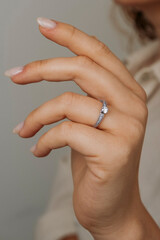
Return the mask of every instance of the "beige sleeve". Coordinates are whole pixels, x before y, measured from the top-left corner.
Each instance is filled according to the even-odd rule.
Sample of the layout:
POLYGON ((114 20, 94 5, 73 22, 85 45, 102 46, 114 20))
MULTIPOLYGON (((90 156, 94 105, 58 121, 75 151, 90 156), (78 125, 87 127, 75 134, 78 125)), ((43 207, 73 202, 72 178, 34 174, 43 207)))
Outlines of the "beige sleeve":
POLYGON ((148 104, 149 115, 147 127, 142 153, 140 164, 139 177, 141 196, 144 203, 147 209, 160 227, 160 86, 150 100, 148 104))
POLYGON ((63 158, 59 160, 58 165, 58 169, 55 178, 54 177, 53 192, 51 197, 46 212, 40 218, 37 223, 35 233, 35 240, 58 240, 65 236, 66 236, 70 234, 76 233, 76 218, 74 212, 72 203, 73 185, 71 169, 71 165, 70 167, 71 162, 70 157, 68 155, 61 157, 63 158))

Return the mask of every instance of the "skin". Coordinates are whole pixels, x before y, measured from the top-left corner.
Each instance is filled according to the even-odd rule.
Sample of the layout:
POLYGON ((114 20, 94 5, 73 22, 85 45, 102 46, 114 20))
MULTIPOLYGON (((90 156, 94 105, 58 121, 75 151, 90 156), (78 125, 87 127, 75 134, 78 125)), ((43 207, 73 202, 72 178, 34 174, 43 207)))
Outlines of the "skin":
MULTIPOLYGON (((67 120, 57 125, 41 136, 36 145, 36 148, 33 154, 37 157, 46 157, 52 150, 66 146, 71 147, 72 173, 74 186, 73 201, 75 213, 80 224, 90 232, 95 240, 112 240, 116 239, 131 240, 158 240, 160 237, 160 231, 158 227, 143 205, 139 192, 138 175, 139 164, 147 122, 148 112, 146 104, 146 94, 139 84, 135 80, 117 57, 109 50, 107 46, 94 37, 88 35, 68 24, 56 21, 57 25, 54 29, 50 29, 39 26, 40 31, 45 37, 58 44, 68 48, 78 56, 67 58, 57 58, 32 62, 24 66, 22 73, 11 76, 11 79, 14 83, 23 85, 42 81, 44 79, 47 81, 68 81, 73 80, 87 95, 84 96, 73 92, 67 92, 45 103, 34 110, 26 117, 23 128, 18 133, 21 138, 28 138, 33 136, 45 125, 51 124, 60 120, 67 118, 67 120), (99 114, 102 104, 98 99, 104 99, 108 102, 109 111, 101 123, 97 128, 93 128, 99 114)), ((75 236, 64 239, 66 240, 77 239, 75 236)), ((117 1, 124 4, 126 1, 117 1)))
MULTIPOLYGON (((153 25, 155 26, 157 34, 159 34, 158 35, 160 39, 160 13, 160 0, 124 0, 115 0, 116 3, 125 7, 133 7, 137 8, 145 13, 146 16, 153 25)), ((71 237, 73 238, 68 237, 61 240, 77 240, 78 237, 76 236, 73 237, 75 238, 71 237)), ((149 227, 153 225, 154 225, 151 219, 148 221, 148 223, 149 227)), ((149 219, 148 213, 145 213, 146 217, 146 219, 149 219)), ((157 59, 160 59, 160 53, 157 54, 157 59)), ((157 230, 157 232, 157 237, 159 234, 157 230)), ((138 237, 137 238, 138 240, 138 237)))

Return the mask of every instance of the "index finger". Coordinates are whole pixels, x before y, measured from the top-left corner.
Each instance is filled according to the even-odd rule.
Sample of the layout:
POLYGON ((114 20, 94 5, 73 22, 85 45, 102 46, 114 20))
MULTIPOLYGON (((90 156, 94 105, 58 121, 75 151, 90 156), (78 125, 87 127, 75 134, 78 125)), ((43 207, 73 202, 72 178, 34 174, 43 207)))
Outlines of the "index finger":
POLYGON ((139 84, 135 81, 131 75, 123 64, 110 50, 103 42, 99 41, 96 37, 90 36, 80 30, 69 24, 68 24, 53 20, 44 18, 38 18, 37 20, 39 24, 39 28, 41 33, 47 38, 57 43, 58 44, 68 48, 77 55, 83 55, 88 57, 104 68, 108 70, 114 74, 122 83, 134 92, 141 98, 143 98, 143 91, 139 84))

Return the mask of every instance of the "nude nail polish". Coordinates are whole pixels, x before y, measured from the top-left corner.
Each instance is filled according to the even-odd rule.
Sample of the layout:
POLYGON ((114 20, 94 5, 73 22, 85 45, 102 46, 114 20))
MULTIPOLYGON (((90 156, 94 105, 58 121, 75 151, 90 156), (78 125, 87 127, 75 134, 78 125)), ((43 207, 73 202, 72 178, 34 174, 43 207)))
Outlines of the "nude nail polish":
POLYGON ((43 27, 49 29, 54 29, 56 26, 56 22, 52 20, 46 18, 38 17, 37 20, 38 24, 43 27))
POLYGON ((36 144, 30 148, 30 150, 33 154, 36 148, 36 144))
POLYGON ((24 125, 24 121, 20 123, 13 129, 13 133, 18 134, 23 127, 24 125))
POLYGON ((24 67, 21 66, 19 67, 12 68, 6 71, 5 71, 4 75, 10 77, 11 77, 18 74, 22 72, 24 67))

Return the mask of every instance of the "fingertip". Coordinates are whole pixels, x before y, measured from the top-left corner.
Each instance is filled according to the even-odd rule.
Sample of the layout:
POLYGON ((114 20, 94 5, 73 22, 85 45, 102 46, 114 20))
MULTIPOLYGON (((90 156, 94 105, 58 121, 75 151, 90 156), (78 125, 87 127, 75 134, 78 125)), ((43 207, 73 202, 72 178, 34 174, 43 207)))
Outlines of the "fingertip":
POLYGON ((18 66, 20 67, 15 67, 5 71, 4 74, 6 76, 11 78, 12 77, 17 75, 23 71, 24 67, 25 66, 18 66))
POLYGON ((40 26, 46 29, 54 29, 56 26, 57 25, 55 21, 47 18, 41 17, 39 17, 35 20, 37 20, 37 22, 39 25, 40 26))
POLYGON ((12 132, 15 134, 19 134, 22 129, 24 125, 24 121, 22 121, 22 122, 17 125, 17 126, 13 128, 12 132))
POLYGON ((36 148, 36 144, 30 148, 30 150, 33 154, 35 152, 36 148))
POLYGON ((38 150, 37 149, 35 144, 34 147, 33 145, 30 149, 30 151, 35 157, 39 158, 43 158, 48 156, 50 152, 51 151, 47 152, 49 151, 43 153, 38 150))

